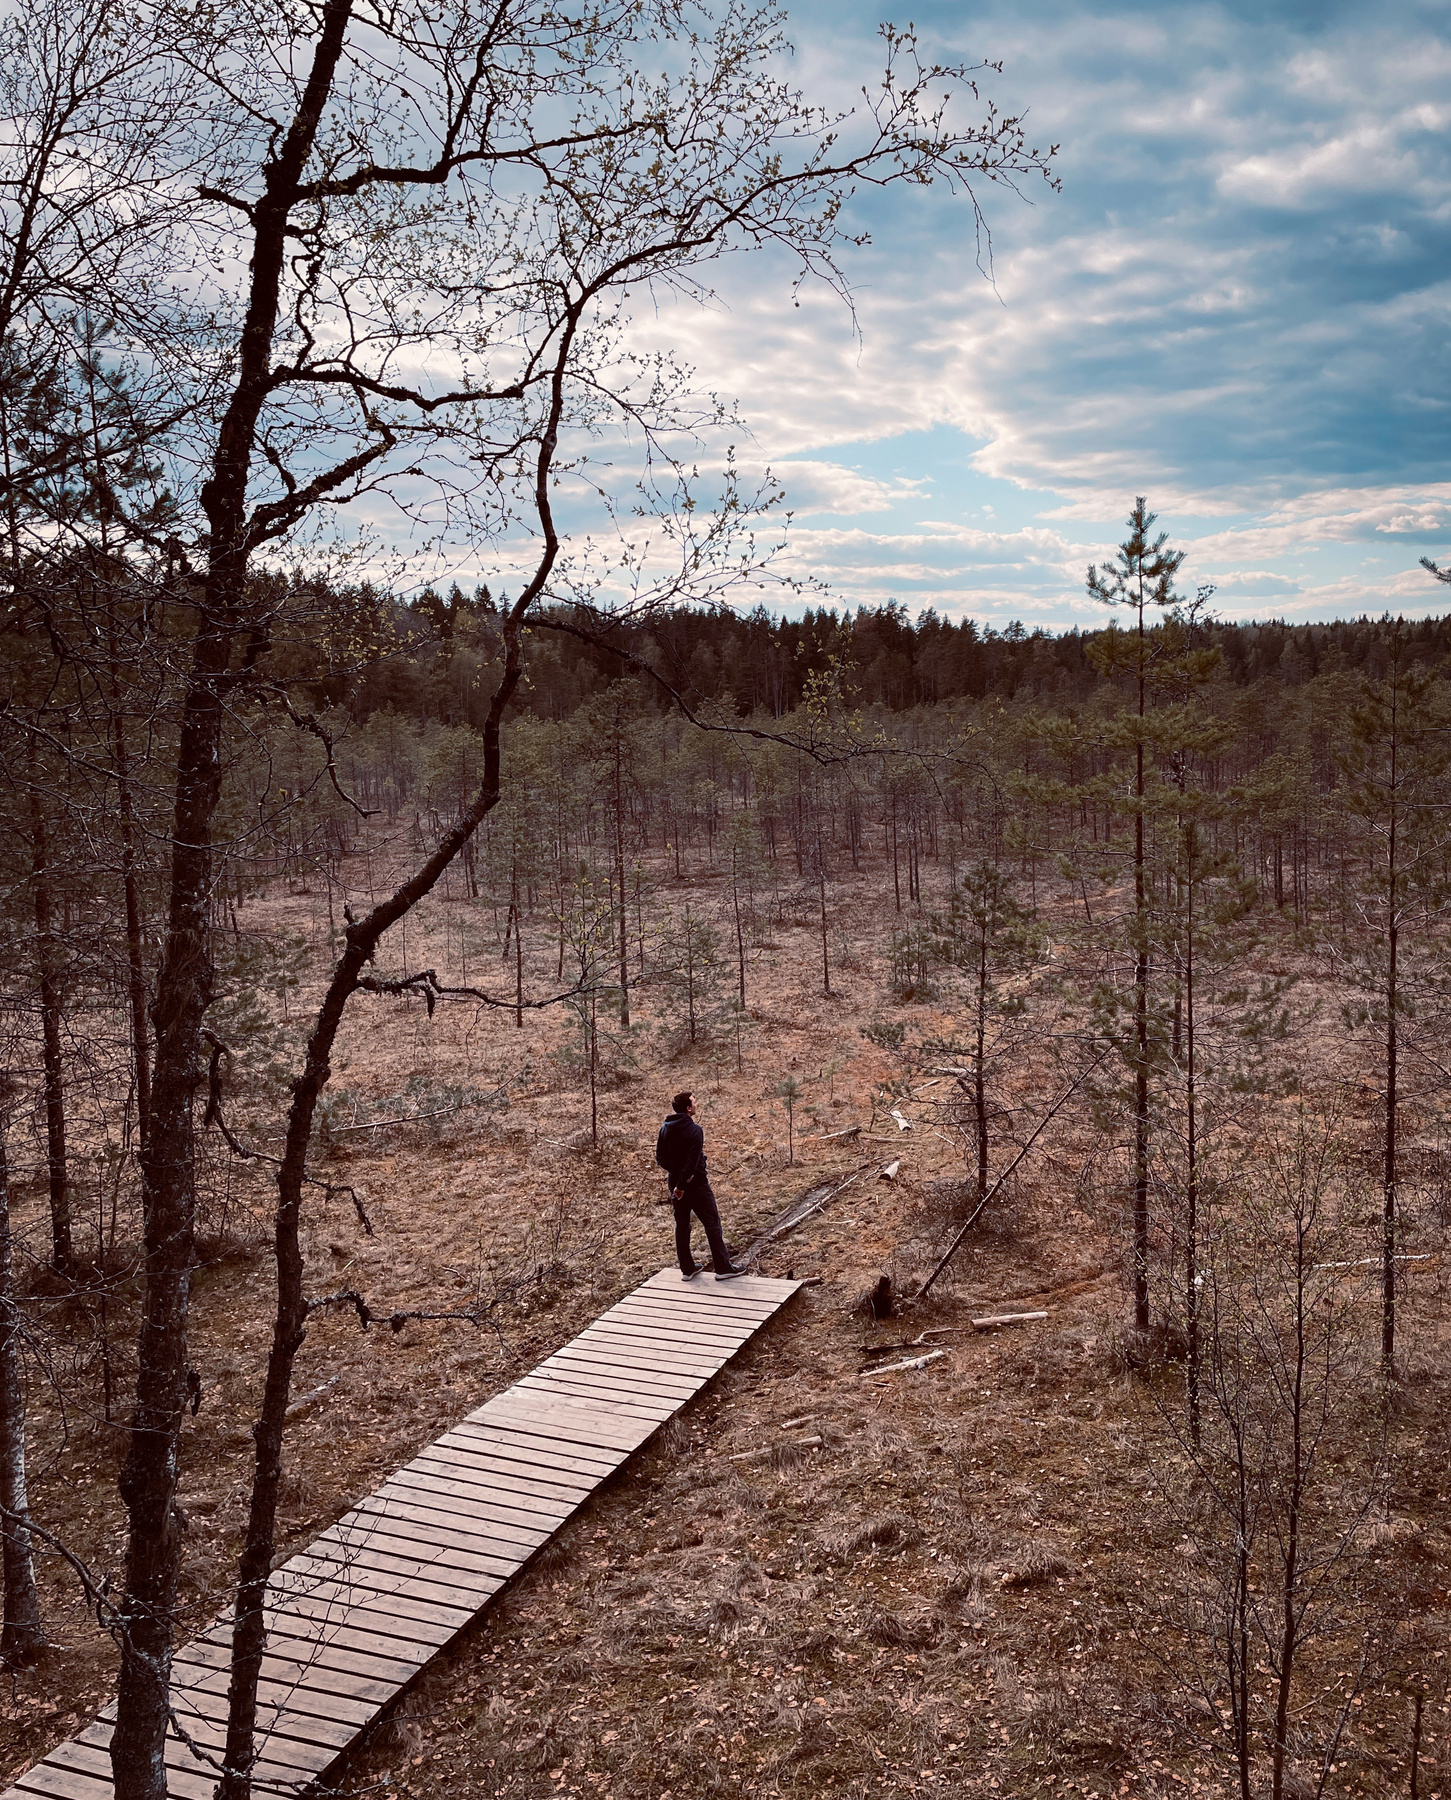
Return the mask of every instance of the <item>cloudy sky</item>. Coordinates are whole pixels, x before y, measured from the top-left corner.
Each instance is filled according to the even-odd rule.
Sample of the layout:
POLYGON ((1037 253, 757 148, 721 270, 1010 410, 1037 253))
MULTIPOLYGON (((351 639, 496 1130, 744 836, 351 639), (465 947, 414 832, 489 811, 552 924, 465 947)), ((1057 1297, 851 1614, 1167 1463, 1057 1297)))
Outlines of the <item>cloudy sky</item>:
MULTIPOLYGON (((898 599, 910 608, 1059 628, 1095 621, 1083 571, 1116 543, 1133 496, 1144 493, 1175 541, 1190 548, 1181 585, 1214 582, 1222 616, 1314 619, 1394 610, 1412 617, 1445 611, 1451 597, 1416 566, 1422 554, 1451 558, 1451 136, 1451 3, 1277 0, 1135 6, 1078 0, 992 0, 980 7, 913 0, 912 17, 934 55, 1005 63, 989 90, 1005 110, 1028 108, 1033 140, 1060 142, 1061 195, 982 193, 993 231, 993 284, 978 274, 968 214, 943 196, 902 191, 863 210, 875 242, 852 260, 859 332, 834 296, 810 292, 793 308, 788 272, 752 256, 722 267, 717 307, 666 309, 653 327, 693 361, 704 384, 736 395, 753 432, 742 453, 783 478, 794 513, 791 559, 849 605, 898 599)), ((847 94, 878 65, 876 0, 795 0, 790 9, 801 80, 814 94, 847 94)))

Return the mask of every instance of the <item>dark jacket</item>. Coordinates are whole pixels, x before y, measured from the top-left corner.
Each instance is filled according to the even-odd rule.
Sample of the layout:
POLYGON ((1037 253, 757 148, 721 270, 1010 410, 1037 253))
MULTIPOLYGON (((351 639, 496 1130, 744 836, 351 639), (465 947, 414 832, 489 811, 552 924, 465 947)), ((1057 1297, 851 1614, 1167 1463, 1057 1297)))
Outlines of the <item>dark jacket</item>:
POLYGON ((657 1139, 656 1161, 669 1175, 672 1188, 684 1188, 695 1176, 706 1177, 703 1129, 689 1115, 672 1113, 663 1120, 657 1139))

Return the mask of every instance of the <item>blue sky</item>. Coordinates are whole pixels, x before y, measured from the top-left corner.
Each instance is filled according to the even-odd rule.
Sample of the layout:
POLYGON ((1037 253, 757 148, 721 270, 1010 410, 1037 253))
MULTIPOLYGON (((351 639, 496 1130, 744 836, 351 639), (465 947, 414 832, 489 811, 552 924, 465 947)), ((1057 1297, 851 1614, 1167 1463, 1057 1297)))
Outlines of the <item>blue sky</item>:
MULTIPOLYGON (((1175 541, 1189 548, 1182 584, 1215 583, 1222 616, 1309 619, 1382 612, 1442 613, 1450 596, 1417 567, 1419 556, 1451 557, 1451 3, 1112 6, 1021 0, 1016 4, 912 6, 919 33, 933 55, 1006 63, 987 89, 1005 110, 1028 107, 1034 140, 1060 142, 1062 194, 982 192, 993 233, 993 285, 978 275, 967 213, 940 194, 899 191, 858 207, 875 241, 851 260, 860 336, 837 298, 815 291, 793 308, 787 269, 755 256, 721 266, 715 307, 667 306, 648 328, 693 362, 702 384, 736 396, 752 433, 741 454, 783 478, 794 513, 789 562, 849 606, 897 599, 917 609, 1060 629, 1099 617, 1082 592, 1085 565, 1112 550, 1135 494, 1145 494, 1175 541)), ((877 66, 877 7, 852 0, 808 0, 789 9, 801 80, 816 96, 848 96, 877 66)))

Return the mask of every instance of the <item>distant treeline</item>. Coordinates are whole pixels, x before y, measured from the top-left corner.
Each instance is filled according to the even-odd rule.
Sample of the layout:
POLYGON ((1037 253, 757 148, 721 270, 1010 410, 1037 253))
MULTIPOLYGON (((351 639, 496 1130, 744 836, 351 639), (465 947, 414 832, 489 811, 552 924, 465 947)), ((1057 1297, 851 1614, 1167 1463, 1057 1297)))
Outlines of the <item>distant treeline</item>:
MULTIPOLYGON (((798 708, 810 676, 835 668, 847 695, 864 706, 899 711, 956 700, 1031 701, 1061 709, 1087 700, 1104 681, 1091 652, 1102 631, 1031 632, 1015 621, 1001 632, 970 619, 955 623, 927 610, 912 621, 901 602, 870 609, 808 611, 797 619, 773 616, 760 606, 751 613, 676 611, 648 623, 614 630, 612 640, 689 700, 782 718, 798 708)), ((499 612, 485 589, 471 599, 455 588, 447 597, 430 591, 406 609, 384 602, 403 651, 376 664, 349 693, 340 682, 325 695, 363 720, 384 709, 448 725, 479 724, 487 705, 499 612)), ((1323 624, 1210 622, 1199 640, 1221 650, 1219 680, 1236 689, 1267 682, 1297 688, 1321 675, 1339 672, 1380 680, 1389 662, 1392 620, 1362 618, 1323 624)), ((632 670, 626 659, 570 631, 582 619, 558 609, 538 615, 531 629, 525 707, 542 718, 563 719, 632 670)), ((1430 666, 1451 659, 1451 615, 1402 625, 1403 654, 1430 666)), ((662 686, 656 691, 662 711, 671 700, 662 686)))

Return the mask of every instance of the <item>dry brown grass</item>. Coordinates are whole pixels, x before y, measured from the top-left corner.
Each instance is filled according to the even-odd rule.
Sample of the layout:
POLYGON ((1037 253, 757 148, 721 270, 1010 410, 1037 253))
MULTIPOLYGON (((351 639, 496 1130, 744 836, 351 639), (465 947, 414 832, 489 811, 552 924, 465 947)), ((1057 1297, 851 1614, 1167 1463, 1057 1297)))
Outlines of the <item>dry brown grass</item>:
MULTIPOLYGON (((1184 1571, 1178 1526, 1146 1503, 1143 1390, 1180 1381, 1169 1341, 1124 1334, 1118 1190, 1079 1174, 1105 1154, 1091 1118, 1069 1113, 933 1294, 897 1319, 866 1325, 851 1304, 886 1269, 908 1291, 962 1214, 962 1166, 923 1106, 914 1132, 889 1146, 823 1140, 824 1131, 871 1121, 902 1060, 859 1034, 876 1017, 937 1037, 951 1025, 942 1008, 886 1002, 882 945, 895 917, 879 871, 843 884, 834 924, 854 945, 827 1001, 810 926, 780 925, 755 970, 746 1069, 645 1032, 636 1073, 601 1096, 601 1153, 588 1142, 588 1100, 559 1059, 564 1023, 455 1008, 362 1000, 339 1046, 333 1083, 374 1106, 414 1077, 508 1090, 509 1109, 423 1127, 337 1135, 327 1170, 358 1188, 378 1234, 368 1238, 346 1200, 311 1215, 305 1247, 311 1287, 357 1286, 383 1311, 497 1300, 489 1327, 427 1323, 363 1333, 345 1314, 316 1317, 298 1369, 298 1393, 337 1383, 289 1429, 284 1514, 289 1546, 301 1543, 432 1436, 544 1357, 672 1255, 650 1150, 673 1087, 695 1085, 729 1233, 739 1243, 808 1186, 842 1177, 869 1155, 904 1157, 899 1183, 861 1182, 765 1256, 762 1273, 821 1277, 535 1559, 354 1758, 348 1780, 375 1799, 688 1800, 717 1795, 987 1795, 1227 1793, 1222 1766, 1185 1727, 1185 1704, 1135 1620, 1184 1571), (860 1382, 863 1349, 935 1327, 951 1356, 927 1369, 860 1382), (977 1337, 967 1323, 977 1310, 1045 1305, 1047 1327, 977 1337), (806 1085, 793 1168, 774 1086, 789 1071, 806 1085)), ((270 1280, 259 1250, 269 1199, 265 1177, 239 1168, 197 1288, 193 1339, 204 1404, 184 1432, 187 1630, 218 1609, 240 1538, 254 1409, 267 1347, 270 1280)), ((1430 1619, 1447 1590, 1445 1342, 1416 1321, 1435 1317, 1426 1286, 1409 1304, 1404 1467, 1390 1520, 1366 1527, 1388 1583, 1414 1571, 1430 1619)), ((35 1392, 35 1510, 102 1570, 117 1571, 121 1542, 113 1479, 123 1435, 99 1415, 94 1357, 71 1380, 86 1403, 61 1415, 35 1392)), ((0 1705, 1 1777, 79 1726, 105 1693, 112 1657, 57 1563, 45 1560, 45 1607, 68 1652, 19 1677, 0 1705)), ((1401 1698, 1372 1693, 1338 1791, 1367 1796, 1405 1787, 1401 1698)), ((248 928, 316 931, 316 900, 279 894, 245 909, 248 928)), ((457 941, 459 906, 439 903, 409 927, 409 964, 446 963, 439 920, 457 941)), ((118 1298, 111 1322, 117 1380, 125 1376, 135 1291, 118 1298)), ((1443 1719, 1429 1713, 1421 1791, 1444 1762, 1443 1719)), ((1030 1105, 1049 1083, 1030 1062, 1016 1097, 1030 1105)), ((542 930, 533 976, 543 988, 552 971, 542 930)), ((41 1194, 30 1188, 23 1222, 38 1230, 41 1194)))

